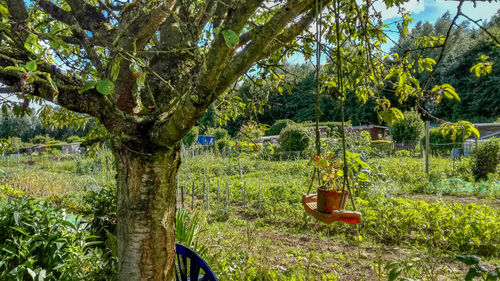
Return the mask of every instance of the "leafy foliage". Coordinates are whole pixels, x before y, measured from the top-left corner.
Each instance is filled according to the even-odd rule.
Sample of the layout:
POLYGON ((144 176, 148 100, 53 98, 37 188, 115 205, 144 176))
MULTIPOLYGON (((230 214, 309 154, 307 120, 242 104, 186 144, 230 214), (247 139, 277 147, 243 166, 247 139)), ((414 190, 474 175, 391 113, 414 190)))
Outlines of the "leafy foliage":
POLYGON ((289 126, 284 128, 281 132, 279 137, 280 147, 281 151, 303 151, 307 149, 310 143, 310 139, 309 132, 304 128, 297 126, 289 126))
POLYGON ((280 133, 285 127, 294 125, 297 124, 293 121, 288 119, 283 119, 285 120, 277 120, 265 133, 266 136, 279 135, 280 133))
POLYGON ((412 143, 416 143, 420 138, 423 132, 424 128, 424 123, 420 117, 419 112, 413 111, 408 111, 404 113, 405 118, 396 122, 391 128, 392 139, 396 142, 408 141, 412 143))
POLYGON ((498 172, 498 166, 500 163, 500 138, 493 138, 489 140, 480 144, 475 154, 474 158, 472 171, 476 180, 486 179, 488 174, 498 172))
POLYGON ((186 145, 189 146, 193 145, 196 141, 198 137, 199 131, 199 127, 196 127, 196 126, 192 128, 184 137, 182 142, 186 145))
POLYGON ((5 280, 82 280, 86 279, 97 280, 113 280, 113 270, 110 271, 111 261, 108 256, 95 246, 101 243, 87 231, 79 226, 79 222, 72 223, 65 220, 62 216, 61 211, 46 204, 40 205, 30 201, 13 201, 11 205, 6 206, 0 210, 0 245, 2 245, 0 252, 1 259, 0 264, 0 279, 5 280))

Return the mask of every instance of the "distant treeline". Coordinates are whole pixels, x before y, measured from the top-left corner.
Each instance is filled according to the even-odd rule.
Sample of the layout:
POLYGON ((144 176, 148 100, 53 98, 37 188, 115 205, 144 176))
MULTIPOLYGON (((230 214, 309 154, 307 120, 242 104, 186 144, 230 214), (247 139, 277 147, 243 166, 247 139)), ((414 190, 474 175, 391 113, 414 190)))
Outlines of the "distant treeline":
POLYGON ((53 139, 63 141, 72 136, 77 136, 81 137, 85 136, 90 129, 91 124, 87 125, 85 129, 81 130, 76 130, 69 128, 51 129, 42 125, 42 122, 39 117, 34 115, 32 116, 25 115, 21 118, 9 112, 7 114, 3 113, 0 116, 0 139, 7 139, 10 137, 18 137, 24 142, 29 142, 37 136, 47 136, 53 139))
MULTIPOLYGON (((493 122, 500 116, 500 47, 483 31, 465 22, 458 26, 453 27, 450 39, 447 44, 443 58, 435 74, 433 84, 440 84, 447 83, 452 85, 460 96, 461 102, 454 100, 443 100, 440 104, 430 100, 423 105, 436 116, 449 121, 466 120, 473 122, 493 122), (477 63, 481 54, 487 55, 493 64, 492 72, 488 75, 477 78, 470 72, 470 68, 477 63)), ((274 87, 263 85, 258 87, 252 83, 244 83, 239 90, 238 95, 243 102, 250 103, 257 96, 266 102, 260 110, 255 110, 256 106, 248 107, 247 114, 227 124, 226 128, 233 136, 237 132, 241 125, 250 118, 256 120, 260 123, 272 125, 276 121, 282 119, 290 119, 296 122, 315 121, 315 75, 313 65, 285 65, 283 73, 286 83, 278 90, 274 87)), ((451 21, 450 15, 446 12, 435 24, 419 22, 410 32, 408 37, 401 39, 390 51, 402 55, 414 48, 416 39, 422 36, 434 36, 445 35, 451 21)), ((360 102, 354 93, 348 93, 345 105, 345 116, 353 125, 368 124, 380 124, 374 109, 376 103, 370 100, 365 104, 360 102)), ((341 120, 339 101, 333 101, 327 94, 320 97, 321 122, 341 120)), ((409 110, 415 106, 415 101, 409 100, 403 105, 398 104, 398 98, 390 91, 378 93, 387 98, 397 107, 403 110, 409 110)), ((500 10, 485 26, 496 38, 500 38, 500 10)), ((437 60, 439 56, 439 50, 424 50, 423 57, 431 57, 437 60)), ((428 72, 424 72, 416 77, 423 83, 427 78, 428 72)))

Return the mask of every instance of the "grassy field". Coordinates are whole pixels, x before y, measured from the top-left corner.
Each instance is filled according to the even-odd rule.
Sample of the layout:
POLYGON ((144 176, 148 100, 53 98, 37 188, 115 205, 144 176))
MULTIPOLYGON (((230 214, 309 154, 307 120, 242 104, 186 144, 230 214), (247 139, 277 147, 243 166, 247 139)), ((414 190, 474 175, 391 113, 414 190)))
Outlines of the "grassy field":
MULTIPOLYGON (((304 212, 300 202, 302 194, 308 192, 309 186, 306 181, 312 171, 306 160, 272 161, 259 160, 250 155, 228 158, 222 158, 210 154, 184 159, 179 176, 179 194, 183 190, 185 196, 178 196, 178 207, 199 213, 194 222, 199 229, 197 236, 201 244, 209 247, 205 257, 214 269, 220 280, 386 280, 396 276, 424 280, 462 280, 470 267, 456 259, 455 255, 475 255, 481 257, 486 269, 491 270, 500 262, 500 187, 498 176, 481 183, 474 182, 470 170, 468 159, 453 160, 442 158, 432 158, 429 178, 422 170, 422 159, 406 157, 386 158, 373 158, 368 161, 373 168, 370 181, 358 186, 355 191, 357 208, 363 213, 363 222, 354 226, 338 223, 326 225, 315 220, 304 212)), ((114 173, 109 153, 93 158, 78 157, 62 158, 38 157, 0 160, 0 168, 5 172, 0 180, 0 195, 13 197, 28 196, 45 199, 68 208, 78 209, 82 197, 89 191, 101 186, 113 185, 114 173)))

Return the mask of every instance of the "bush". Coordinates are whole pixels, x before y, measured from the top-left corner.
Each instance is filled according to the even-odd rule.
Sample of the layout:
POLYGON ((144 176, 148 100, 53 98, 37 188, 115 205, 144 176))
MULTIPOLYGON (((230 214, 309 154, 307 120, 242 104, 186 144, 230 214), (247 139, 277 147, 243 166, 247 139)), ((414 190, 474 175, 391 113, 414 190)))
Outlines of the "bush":
POLYGON ((238 136, 239 140, 249 142, 256 142, 262 137, 263 133, 261 126, 252 121, 249 121, 241 126, 240 129, 238 136))
POLYGON ((486 179, 489 173, 495 173, 500 162, 500 138, 493 138, 478 145, 472 168, 473 174, 476 180, 482 179, 486 179))
POLYGON ((412 143, 417 143, 421 136, 424 130, 424 122, 422 121, 418 112, 411 110, 413 111, 408 111, 404 113, 405 119, 396 122, 391 128, 392 137, 393 141, 398 142, 410 141, 412 143))
POLYGON ((64 219, 61 210, 52 208, 48 203, 36 204, 30 201, 20 201, 16 200, 0 210, 0 243, 2 250, 0 254, 0 280, 106 280, 113 280, 116 271, 112 259, 96 246, 99 242, 94 240, 88 231, 80 227, 78 222, 72 223, 64 219))
POLYGON ((67 143, 82 142, 84 141, 84 139, 78 136, 70 136, 66 138, 66 141, 67 143))
POLYGON ((281 151, 303 151, 307 149, 310 143, 310 139, 308 134, 308 130, 304 128, 296 126, 289 126, 282 130, 280 134, 279 141, 281 145, 281 151))
POLYGON ((219 127, 220 128, 208 128, 206 131, 206 135, 213 136, 215 137, 215 141, 225 139, 225 138, 229 138, 229 134, 227 130, 219 127))
POLYGON ((34 137, 30 140, 31 143, 36 144, 43 144, 48 143, 52 141, 54 141, 55 140, 48 135, 42 136, 44 135, 38 135, 34 137))
POLYGON ((186 135, 183 139, 183 143, 187 146, 191 146, 192 145, 196 142, 199 132, 199 128, 196 126, 195 125, 186 135))
POLYGON ((220 152, 224 150, 225 149, 229 149, 231 145, 231 141, 227 138, 222 138, 224 139, 216 139, 215 143, 216 149, 220 152))
MULTIPOLYGON (((457 147, 457 148, 462 146, 463 138, 464 140, 463 134, 459 134, 454 141, 451 136, 451 134, 444 135, 440 128, 431 128, 429 132, 430 144, 430 150, 431 154, 436 155, 449 155, 452 148, 457 147)), ((421 141, 422 145, 425 146, 425 135, 421 141)))
POLYGON ((377 150, 386 154, 391 154, 392 152, 393 147, 393 143, 392 141, 384 140, 372 140, 371 143, 371 147, 377 150))
POLYGON ((281 120, 277 120, 265 133, 266 136, 279 135, 282 130, 286 127, 288 126, 292 126, 296 124, 294 121, 288 119, 285 119, 281 120))

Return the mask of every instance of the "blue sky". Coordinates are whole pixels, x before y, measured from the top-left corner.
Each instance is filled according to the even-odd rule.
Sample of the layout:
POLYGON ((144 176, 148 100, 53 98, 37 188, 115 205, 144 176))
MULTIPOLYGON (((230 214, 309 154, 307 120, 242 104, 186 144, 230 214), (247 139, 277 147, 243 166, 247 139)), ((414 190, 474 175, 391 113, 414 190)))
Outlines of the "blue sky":
MULTIPOLYGON (((420 21, 424 22, 428 21, 433 23, 437 21, 445 12, 449 11, 453 18, 456 13, 459 2, 453 0, 449 1, 437 0, 410 0, 405 3, 404 8, 411 13, 414 20, 412 24, 410 24, 410 28, 420 21)), ((476 8, 472 2, 472 1, 465 2, 462 7, 462 12, 468 16, 475 20, 489 20, 500 8, 500 2, 493 1, 492 3, 486 2, 482 2, 476 1, 476 8)), ((382 16, 386 24, 393 23, 399 20, 397 8, 386 9, 384 2, 380 0, 374 3, 377 10, 382 12, 382 16)), ((295 55, 288 59, 290 63, 299 64, 304 62, 302 55, 295 55)), ((389 43, 383 46, 383 50, 387 51, 392 47, 392 43, 389 43)), ((397 31, 395 23, 390 26, 397 31)), ((458 22, 465 20, 465 18, 461 17, 458 22)), ((396 42, 398 38, 396 34, 394 38, 396 42)), ((472 28, 478 28, 474 25, 471 25, 472 28)), ((324 57, 321 61, 324 62, 324 57)))

